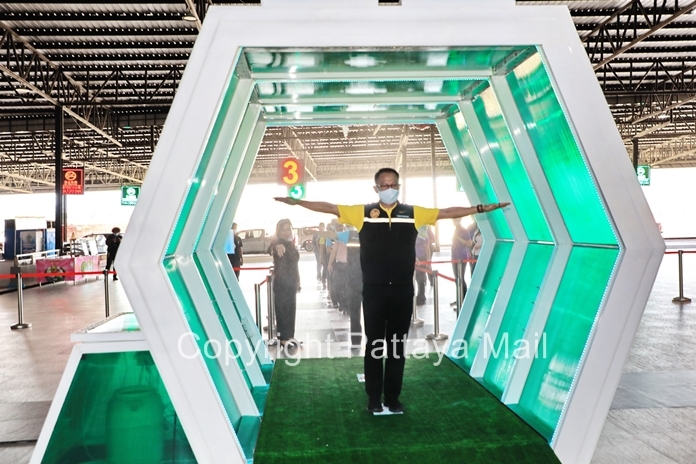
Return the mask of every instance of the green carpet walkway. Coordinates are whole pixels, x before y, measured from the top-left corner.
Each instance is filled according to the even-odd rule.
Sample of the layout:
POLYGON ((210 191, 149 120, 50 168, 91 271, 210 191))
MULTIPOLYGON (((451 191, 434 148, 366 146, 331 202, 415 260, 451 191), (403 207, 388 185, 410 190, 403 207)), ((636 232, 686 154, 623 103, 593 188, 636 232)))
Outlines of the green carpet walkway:
POLYGON ((450 462, 463 463, 559 463, 546 441, 487 391, 445 357, 439 367, 432 364, 436 359, 407 359, 402 399, 406 409, 404 415, 374 416, 365 410, 367 397, 362 383, 357 382, 357 374, 362 372, 362 358, 339 358, 335 359, 303 359, 295 366, 288 366, 282 359, 276 363, 255 453, 254 464, 277 463, 420 463, 450 462))

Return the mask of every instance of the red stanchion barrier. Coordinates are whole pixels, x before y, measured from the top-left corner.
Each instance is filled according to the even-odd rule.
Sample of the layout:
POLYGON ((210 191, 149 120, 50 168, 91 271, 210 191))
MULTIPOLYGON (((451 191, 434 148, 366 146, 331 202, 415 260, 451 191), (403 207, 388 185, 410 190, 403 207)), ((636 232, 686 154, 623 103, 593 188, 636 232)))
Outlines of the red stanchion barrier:
POLYGON ((260 270, 264 270, 266 271, 271 269, 271 267, 233 267, 233 270, 238 271, 252 271, 252 270, 256 271, 260 270))
MULTIPOLYGON (((83 272, 66 272, 58 273, 60 272, 52 273, 22 273, 23 278, 31 278, 48 277, 63 276, 92 275, 103 275, 105 271, 85 271, 83 272)), ((7 279, 16 278, 17 274, 0 274, 0 279, 7 279)), ((108 274, 115 274, 115 271, 108 271, 108 274)))
MULTIPOLYGON (((434 274, 434 271, 424 268, 417 266, 416 265, 416 270, 421 272, 425 272, 427 274, 434 274)), ((456 279, 442 274, 438 273, 438 277, 440 277, 444 279, 452 282, 456 282, 456 279)))
POLYGON ((451 264, 459 262, 466 263, 475 263, 478 261, 475 259, 462 259, 460 260, 454 260, 432 261, 419 261, 420 264, 447 264, 447 263, 451 264))

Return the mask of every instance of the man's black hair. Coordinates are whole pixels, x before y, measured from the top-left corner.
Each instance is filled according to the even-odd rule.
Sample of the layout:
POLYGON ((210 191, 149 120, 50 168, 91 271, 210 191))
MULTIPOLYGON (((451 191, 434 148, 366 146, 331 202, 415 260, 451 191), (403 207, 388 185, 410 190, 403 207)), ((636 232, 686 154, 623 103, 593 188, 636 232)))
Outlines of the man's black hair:
POLYGON ((378 180, 379 177, 384 173, 391 173, 395 175, 397 179, 398 182, 399 178, 399 174, 396 170, 391 168, 386 167, 378 170, 374 177, 375 184, 377 184, 378 180))

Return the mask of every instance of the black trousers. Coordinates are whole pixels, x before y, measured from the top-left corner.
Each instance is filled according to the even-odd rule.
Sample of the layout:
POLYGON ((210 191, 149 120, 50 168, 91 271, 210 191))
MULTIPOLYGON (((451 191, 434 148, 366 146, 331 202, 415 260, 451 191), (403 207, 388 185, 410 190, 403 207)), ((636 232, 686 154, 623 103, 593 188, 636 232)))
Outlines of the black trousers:
POLYGON ((368 396, 372 399, 379 399, 383 393, 386 402, 398 398, 401 392, 405 362, 405 343, 409 328, 412 314, 414 290, 412 283, 405 285, 372 285, 364 284, 363 289, 363 301, 365 328, 367 343, 364 360, 365 386, 368 396))
POLYGON ((236 277, 238 281, 239 280, 240 270, 234 268, 239 268, 241 265, 234 255, 230 254, 227 255, 236 277))
MULTIPOLYGON (((113 265, 116 257, 116 253, 107 253, 106 265, 105 270, 110 271, 112 266, 113 265)), ((116 278, 117 274, 115 273, 113 278, 116 278)), ((115 265, 114 268, 114 273, 115 271, 116 273, 115 265)))
POLYGON ((297 284, 295 281, 284 281, 276 277, 273 287, 274 293, 274 306, 276 318, 277 337, 281 340, 288 340, 294 338, 295 334, 296 306, 297 284))
POLYGON ((346 312, 348 311, 347 306, 348 306, 347 297, 348 273, 348 264, 336 262, 333 265, 332 289, 331 287, 332 297, 332 301, 335 294, 335 300, 339 305, 340 310, 346 312))
POLYGON ((416 271, 416 281, 418 289, 417 294, 416 300, 418 304, 424 304, 426 300, 425 292, 425 288, 428 278, 425 272, 421 271, 416 271))
POLYGON ((362 282, 362 276, 360 270, 358 269, 357 275, 349 269, 346 290, 347 311, 348 311, 350 317, 351 333, 351 341, 352 345, 360 345, 362 342, 362 329, 361 318, 362 296, 363 287, 362 282))

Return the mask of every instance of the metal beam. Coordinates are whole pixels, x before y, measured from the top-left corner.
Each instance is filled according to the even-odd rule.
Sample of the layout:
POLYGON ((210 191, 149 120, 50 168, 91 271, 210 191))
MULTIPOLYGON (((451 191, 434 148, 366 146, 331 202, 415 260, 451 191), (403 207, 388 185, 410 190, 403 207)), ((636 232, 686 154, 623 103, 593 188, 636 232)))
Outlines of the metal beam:
POLYGON ((696 6, 696 1, 694 1, 676 11, 676 12, 667 18, 651 27, 648 31, 636 37, 632 41, 616 50, 609 56, 603 59, 592 67, 596 70, 615 59, 617 57, 652 35, 656 32, 662 29, 683 15, 692 11, 696 6))
POLYGON ((315 162, 303 143, 300 138, 291 127, 283 127, 281 132, 285 139, 284 143, 288 149, 296 158, 304 160, 305 171, 311 176, 313 180, 317 181, 316 171, 317 167, 315 162))
POLYGON ((79 105, 80 100, 90 101, 90 94, 82 85, 69 76, 60 71, 59 67, 52 62, 22 37, 4 24, 0 22, 0 29, 5 31, 2 41, 7 53, 7 64, 0 64, 0 71, 54 106, 63 108, 64 112, 118 146, 121 146, 119 142, 87 119, 68 108, 64 108, 63 105, 79 105), (31 56, 29 62, 25 63, 26 57, 20 48, 21 58, 17 53, 16 44, 18 43, 29 51, 31 56), (15 55, 15 70, 9 67, 11 54, 15 55), (28 77, 33 74, 36 81, 30 82, 28 77), (51 96, 51 91, 55 91, 57 98, 51 96), (44 88, 39 88, 39 83, 44 88), (51 77, 47 74, 51 72, 51 77))

